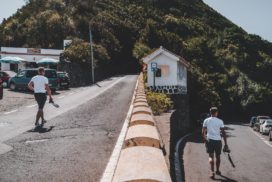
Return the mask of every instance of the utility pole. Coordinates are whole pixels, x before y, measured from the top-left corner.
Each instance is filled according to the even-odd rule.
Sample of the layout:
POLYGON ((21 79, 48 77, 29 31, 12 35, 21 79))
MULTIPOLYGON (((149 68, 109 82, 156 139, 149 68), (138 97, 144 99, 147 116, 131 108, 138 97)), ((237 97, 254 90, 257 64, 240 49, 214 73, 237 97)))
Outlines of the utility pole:
POLYGON ((93 48, 93 42, 92 37, 91 26, 91 22, 89 22, 89 34, 90 40, 91 54, 91 63, 92 77, 92 83, 94 84, 95 83, 94 74, 94 63, 93 48))

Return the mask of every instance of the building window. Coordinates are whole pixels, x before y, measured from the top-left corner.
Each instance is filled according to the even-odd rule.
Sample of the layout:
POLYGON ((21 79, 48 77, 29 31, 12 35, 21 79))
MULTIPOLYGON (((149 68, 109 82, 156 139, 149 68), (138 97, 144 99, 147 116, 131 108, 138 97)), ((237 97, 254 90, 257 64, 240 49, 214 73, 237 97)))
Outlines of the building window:
POLYGON ((161 77, 162 73, 161 71, 163 71, 159 68, 157 68, 156 73, 156 77, 161 77))
POLYGON ((158 65, 158 69, 162 70, 161 71, 161 77, 168 77, 170 72, 169 69, 170 71, 169 66, 170 65, 158 65))

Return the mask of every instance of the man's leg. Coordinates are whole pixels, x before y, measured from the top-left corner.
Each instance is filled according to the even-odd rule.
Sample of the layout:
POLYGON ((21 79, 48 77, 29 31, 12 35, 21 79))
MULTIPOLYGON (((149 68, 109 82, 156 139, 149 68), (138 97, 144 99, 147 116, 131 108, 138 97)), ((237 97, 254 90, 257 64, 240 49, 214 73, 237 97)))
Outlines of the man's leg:
POLYGON ((220 173, 220 169, 219 171, 221 159, 220 158, 220 154, 218 155, 216 155, 216 172, 219 173, 220 173))
POLYGON ((220 157, 222 148, 222 143, 220 140, 218 143, 217 141, 215 148, 216 162, 216 173, 217 175, 221 175, 220 169, 219 171, 221 161, 220 157))
POLYGON ((39 120, 41 116, 41 114, 40 109, 39 109, 36 115, 36 120, 35 125, 38 125, 39 124, 39 120))
POLYGON ((42 121, 46 120, 44 118, 44 113, 42 109, 41 111, 41 115, 42 121))
POLYGON ((209 155, 209 162, 211 171, 214 172, 214 155, 215 154, 211 153, 209 155))

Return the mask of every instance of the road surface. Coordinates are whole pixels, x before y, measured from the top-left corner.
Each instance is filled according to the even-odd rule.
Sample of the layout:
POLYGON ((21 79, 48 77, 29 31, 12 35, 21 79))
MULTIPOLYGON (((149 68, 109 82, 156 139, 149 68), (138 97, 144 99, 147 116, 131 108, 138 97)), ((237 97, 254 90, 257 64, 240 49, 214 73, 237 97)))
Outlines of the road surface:
POLYGON ((43 130, 33 131, 34 121, 34 115, 37 109, 35 105, 28 105, 10 113, 0 114, 0 181, 92 181, 96 182, 100 180, 108 161, 126 117, 132 97, 137 78, 137 76, 125 76, 112 78, 99 83, 99 84, 84 88, 77 91, 68 93, 59 97, 55 97, 55 101, 61 106, 58 110, 52 106, 47 104, 45 108, 45 114, 48 121, 43 130))
POLYGON ((195 134, 190 138, 185 147, 184 152, 184 167, 186 182, 200 182, 221 181, 236 182, 234 181, 245 182, 272 182, 272 175, 271 171, 272 167, 272 146, 271 142, 267 141, 267 137, 264 137, 254 131, 246 125, 240 124, 235 124, 227 125, 228 143, 231 150, 231 156, 236 167, 237 168, 233 168, 229 162, 226 155, 222 154, 221 157, 221 170, 222 176, 216 175, 216 180, 212 180, 209 178, 209 174, 208 154, 206 153, 204 144, 201 141, 200 134, 195 134))

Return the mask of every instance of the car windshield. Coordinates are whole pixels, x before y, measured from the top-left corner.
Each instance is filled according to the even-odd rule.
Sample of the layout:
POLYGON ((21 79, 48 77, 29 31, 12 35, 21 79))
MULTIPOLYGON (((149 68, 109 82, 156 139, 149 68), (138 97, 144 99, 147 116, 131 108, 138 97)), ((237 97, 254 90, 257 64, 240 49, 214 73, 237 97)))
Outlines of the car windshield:
POLYGON ((259 119, 269 119, 271 117, 267 116, 260 116, 259 119))
POLYGON ((67 75, 64 73, 58 73, 58 77, 61 78, 63 78, 67 75))
POLYGON ((37 75, 39 73, 35 70, 29 70, 26 72, 26 76, 27 78, 31 78, 37 75))
POLYGON ((48 78, 57 78, 57 75, 55 70, 45 70, 45 76, 48 78))
POLYGON ((24 76, 26 71, 21 71, 16 75, 19 77, 24 76))
POLYGON ((265 122, 268 123, 266 124, 272 125, 272 120, 269 120, 265 122))

